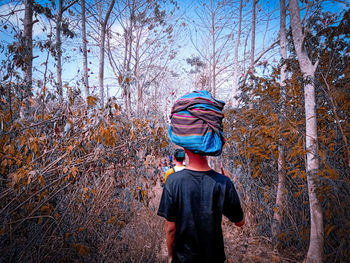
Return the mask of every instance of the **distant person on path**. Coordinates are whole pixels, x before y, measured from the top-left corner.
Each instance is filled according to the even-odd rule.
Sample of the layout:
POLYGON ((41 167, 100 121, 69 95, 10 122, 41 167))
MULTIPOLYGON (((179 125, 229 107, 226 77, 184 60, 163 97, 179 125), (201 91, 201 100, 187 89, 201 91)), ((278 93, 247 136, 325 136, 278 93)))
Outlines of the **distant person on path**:
POLYGON ((177 172, 182 170, 186 167, 183 164, 183 163, 185 159, 185 153, 183 149, 176 149, 174 153, 175 166, 167 170, 167 171, 165 174, 164 180, 164 184, 165 184, 167 179, 169 175, 175 172, 177 172))
POLYGON ((168 165, 166 160, 165 158, 163 162, 162 161, 161 169, 162 173, 161 174, 160 181, 162 188, 164 185, 164 180, 166 172, 169 170, 170 166, 171 165, 168 165))
POLYGON ((224 102, 215 99, 206 91, 195 91, 182 97, 175 102, 171 111, 171 124, 169 130, 169 137, 172 142, 184 148, 189 160, 188 166, 184 169, 169 176, 164 187, 158 211, 158 215, 165 218, 165 230, 168 252, 168 262, 211 262, 225 262, 224 245, 221 224, 223 214, 238 226, 242 226, 244 222, 243 213, 238 195, 233 184, 229 178, 211 169, 208 164, 207 157, 220 155, 224 141, 222 122, 224 102))

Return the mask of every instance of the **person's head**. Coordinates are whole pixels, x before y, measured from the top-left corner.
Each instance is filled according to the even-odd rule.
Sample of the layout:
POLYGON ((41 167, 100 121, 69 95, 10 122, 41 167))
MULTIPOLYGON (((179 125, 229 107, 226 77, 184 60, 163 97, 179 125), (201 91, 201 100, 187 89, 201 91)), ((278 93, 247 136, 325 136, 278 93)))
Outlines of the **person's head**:
POLYGON ((194 91, 183 96, 176 101, 172 107, 170 119, 171 123, 169 129, 169 137, 172 142, 177 145, 196 154, 204 156, 216 156, 220 155, 225 141, 224 138, 222 120, 224 116, 222 111, 225 104, 224 102, 213 98, 208 91, 194 91))
POLYGON ((174 157, 177 162, 181 162, 182 163, 184 161, 185 157, 185 151, 182 149, 176 149, 174 152, 174 157))

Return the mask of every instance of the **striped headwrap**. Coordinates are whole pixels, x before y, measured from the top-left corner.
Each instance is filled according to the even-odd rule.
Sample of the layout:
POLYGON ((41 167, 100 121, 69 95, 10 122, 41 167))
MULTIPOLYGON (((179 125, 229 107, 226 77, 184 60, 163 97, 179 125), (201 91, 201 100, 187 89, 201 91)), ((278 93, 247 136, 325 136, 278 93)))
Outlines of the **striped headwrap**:
POLYGON ((173 143, 198 154, 216 156, 221 154, 222 148, 225 141, 223 131, 222 120, 224 117, 222 110, 225 104, 224 102, 213 98, 208 91, 194 91, 185 95, 176 101, 172 108, 170 117, 171 122, 169 129, 169 138, 173 143))

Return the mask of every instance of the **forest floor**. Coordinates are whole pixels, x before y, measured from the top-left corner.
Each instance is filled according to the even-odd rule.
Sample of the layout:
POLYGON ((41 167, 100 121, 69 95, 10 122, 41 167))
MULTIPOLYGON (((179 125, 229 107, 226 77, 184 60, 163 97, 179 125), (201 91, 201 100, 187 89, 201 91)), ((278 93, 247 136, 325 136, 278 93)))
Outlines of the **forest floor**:
MULTIPOLYGON (((275 254, 270 240, 263 237, 252 236, 248 225, 244 226, 241 228, 234 226, 227 218, 223 217, 223 221, 222 226, 224 239, 226 259, 228 263, 249 262, 299 262, 294 260, 281 257, 281 255, 275 254)), ((155 216, 158 208, 162 192, 162 188, 158 179, 157 181, 150 191, 149 201, 149 205, 155 216)), ((157 257, 160 262, 167 262, 167 250, 166 245, 165 236, 163 233, 157 257)), ((159 230, 160 231, 164 232, 164 228, 162 225, 159 230)))

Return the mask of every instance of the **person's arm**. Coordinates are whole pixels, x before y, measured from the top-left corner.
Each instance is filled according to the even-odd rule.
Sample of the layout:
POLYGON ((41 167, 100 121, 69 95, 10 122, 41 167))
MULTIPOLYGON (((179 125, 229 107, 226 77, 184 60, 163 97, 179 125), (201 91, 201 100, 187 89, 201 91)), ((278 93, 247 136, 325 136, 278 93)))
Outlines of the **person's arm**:
POLYGON ((245 222, 244 218, 239 222, 235 222, 234 224, 239 227, 242 227, 243 226, 245 222))
POLYGON ((165 233, 167 245, 168 251, 168 263, 171 263, 172 261, 173 251, 173 247, 175 236, 176 226, 175 222, 171 222, 166 220, 165 225, 165 233))
POLYGON ((241 227, 243 226, 245 222, 244 215, 242 208, 240 204, 240 200, 238 195, 232 182, 229 178, 226 185, 225 199, 223 209, 223 213, 227 218, 228 216, 229 220, 235 224, 235 226, 241 227))

